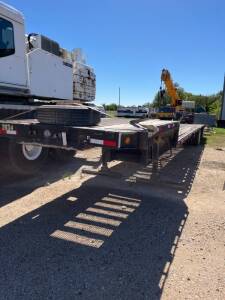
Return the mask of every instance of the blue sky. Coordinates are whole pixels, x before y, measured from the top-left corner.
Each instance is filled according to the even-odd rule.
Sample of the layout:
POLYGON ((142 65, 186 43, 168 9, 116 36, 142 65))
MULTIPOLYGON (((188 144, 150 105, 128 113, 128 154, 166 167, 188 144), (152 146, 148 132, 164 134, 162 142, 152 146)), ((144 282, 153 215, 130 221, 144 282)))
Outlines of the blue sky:
POLYGON ((70 49, 77 47, 84 49, 88 59, 88 63, 94 67, 97 75, 97 103, 109 103, 118 101, 118 87, 121 86, 121 103, 125 105, 142 104, 153 99, 160 86, 160 73, 162 68, 168 68, 171 72, 173 79, 177 82, 186 90, 195 93, 210 94, 222 89, 225 66, 225 0, 172 0, 168 1, 164 0, 159 1, 145 0, 78 0, 60 1, 48 0, 30 1, 8 0, 7 3, 24 12, 26 23, 26 32, 34 32, 41 33, 59 42, 61 46, 70 49))

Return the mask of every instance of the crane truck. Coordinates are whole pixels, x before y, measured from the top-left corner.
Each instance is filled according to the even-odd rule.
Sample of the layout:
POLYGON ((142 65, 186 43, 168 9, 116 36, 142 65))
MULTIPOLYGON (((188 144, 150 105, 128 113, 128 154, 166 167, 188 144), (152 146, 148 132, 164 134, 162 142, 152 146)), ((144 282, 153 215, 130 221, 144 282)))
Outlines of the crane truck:
POLYGON ((55 41, 40 34, 34 33, 25 34, 24 18, 21 12, 1 2, 0 7, 0 94, 1 104, 6 103, 20 103, 33 104, 35 100, 52 100, 71 101, 75 100, 88 102, 95 100, 95 77, 94 70, 86 65, 84 57, 79 48, 71 52, 63 48, 55 41))
POLYGON ((105 118, 101 121, 99 111, 81 104, 84 102, 93 101, 95 97, 95 74, 92 68, 86 65, 80 51, 67 51, 56 42, 40 34, 35 33, 25 34, 23 14, 10 6, 0 2, 0 143, 1 159, 7 160, 14 171, 25 174, 32 174, 43 165, 49 154, 53 153, 55 158, 64 160, 74 156, 74 152, 87 146, 100 147, 102 151, 101 161, 103 168, 107 167, 107 163, 112 160, 131 161, 146 164, 158 158, 159 154, 189 139, 197 143, 200 139, 202 131, 202 126, 196 125, 188 130, 180 129, 180 122, 158 120, 115 122, 105 118))
MULTIPOLYGON (((180 100, 175 87, 170 73, 167 69, 163 69, 161 73, 161 83, 163 82, 164 84, 169 97, 171 98, 171 102, 169 106, 162 106, 159 108, 159 112, 157 113, 157 117, 160 119, 177 119, 181 116, 182 108, 182 100, 180 100)), ((164 95, 165 91, 161 86, 160 88, 160 98, 162 99, 164 95)))
MULTIPOLYGON (((87 103, 95 100, 96 78, 93 68, 87 65, 81 49, 77 49, 69 51, 61 47, 56 41, 37 33, 33 33, 25 34, 25 30, 24 17, 22 13, 14 8, 4 3, 0 2, 0 119, 19 118, 34 118, 36 112, 34 108, 46 104, 52 105, 61 104, 87 103)), ((45 149, 29 145, 21 145, 16 147, 18 152, 23 156, 24 160, 38 160, 44 155, 45 149)), ((54 156, 60 159, 73 155, 73 151, 55 151, 54 156)), ((1 149, 8 147, 7 140, 0 144, 1 149)), ((13 152, 17 155, 15 149, 13 152)))

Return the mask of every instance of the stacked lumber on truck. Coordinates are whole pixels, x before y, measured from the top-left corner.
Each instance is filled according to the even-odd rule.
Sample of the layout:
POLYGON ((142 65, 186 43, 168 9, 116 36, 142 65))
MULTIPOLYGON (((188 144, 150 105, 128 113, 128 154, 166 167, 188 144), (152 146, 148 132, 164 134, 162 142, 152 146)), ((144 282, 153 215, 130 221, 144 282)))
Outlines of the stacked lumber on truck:
POLYGON ((94 71, 95 70, 86 64, 86 60, 82 49, 77 48, 79 49, 74 49, 72 53, 73 69, 73 98, 74 100, 78 100, 82 102, 86 102, 93 101, 95 100, 96 88, 96 77, 94 71))
POLYGON ((95 100, 96 86, 96 77, 94 72, 92 68, 84 64, 76 62, 74 62, 73 65, 73 97, 75 100, 88 101, 93 101, 95 100))

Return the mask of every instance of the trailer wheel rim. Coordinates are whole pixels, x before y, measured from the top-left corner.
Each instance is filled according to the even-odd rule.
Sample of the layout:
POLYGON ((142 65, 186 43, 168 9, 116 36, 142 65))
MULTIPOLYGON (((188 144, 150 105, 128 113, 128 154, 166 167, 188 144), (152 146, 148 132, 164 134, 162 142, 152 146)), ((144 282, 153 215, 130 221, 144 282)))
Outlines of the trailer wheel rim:
POLYGON ((42 147, 40 146, 36 146, 28 144, 23 144, 22 146, 22 150, 24 157, 28 160, 33 161, 37 159, 40 155, 42 151, 42 147))

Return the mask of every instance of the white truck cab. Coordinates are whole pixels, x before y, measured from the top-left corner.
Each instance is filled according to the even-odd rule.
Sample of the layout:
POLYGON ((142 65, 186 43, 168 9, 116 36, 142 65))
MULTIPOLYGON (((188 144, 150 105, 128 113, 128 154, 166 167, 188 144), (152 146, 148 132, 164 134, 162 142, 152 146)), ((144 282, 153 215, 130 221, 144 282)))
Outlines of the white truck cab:
POLYGON ((81 101, 95 101, 96 80, 94 71, 91 67, 87 66, 85 61, 79 57, 80 50, 76 49, 71 52, 64 49, 56 42, 40 34, 32 33, 25 36, 24 22, 24 18, 22 13, 12 7, 0 1, 0 95, 23 96, 36 99, 81 101))
POLYGON ((19 93, 26 93, 29 87, 28 82, 28 77, 26 55, 25 42, 24 19, 22 13, 11 7, 1 2, 0 3, 0 91, 2 92, 9 93, 7 92, 13 93, 16 91, 19 93))
MULTIPOLYGON (((74 102, 79 105, 84 102, 95 101, 96 81, 94 70, 87 64, 80 48, 69 51, 61 47, 57 42, 42 35, 35 33, 25 34, 24 18, 22 13, 12 7, 7 5, 0 1, 0 120, 12 119, 15 121, 18 119, 28 120, 37 118, 37 109, 48 102, 48 109, 56 108, 53 119, 60 114, 66 120, 65 113, 69 111, 75 111, 74 102), (59 106, 55 105, 58 102, 59 106)), ((62 149, 52 149, 49 151, 48 147, 26 143, 20 144, 4 136, 0 141, 0 150, 3 150, 3 154, 8 156, 11 166, 16 170, 23 173, 28 171, 32 173, 39 168, 46 159, 50 152, 56 159, 63 160, 74 157, 75 152, 62 149)), ((85 117, 81 114, 90 110, 84 110, 81 105, 75 113, 78 112, 80 123, 84 120, 93 119, 93 113, 85 117)), ((17 134, 11 127, 7 130, 12 134, 17 134)), ((60 132, 58 138, 61 139, 61 133, 65 143, 65 134, 60 132)), ((0 126, 0 136, 6 132, 0 126)), ((47 111, 47 120, 50 120, 49 116, 47 111)), ((67 118, 71 118, 70 113, 67 118)))

